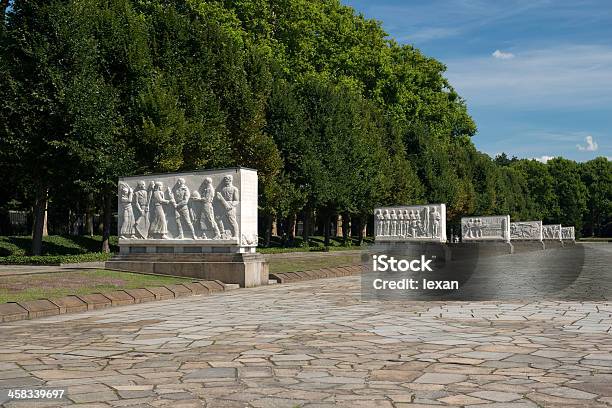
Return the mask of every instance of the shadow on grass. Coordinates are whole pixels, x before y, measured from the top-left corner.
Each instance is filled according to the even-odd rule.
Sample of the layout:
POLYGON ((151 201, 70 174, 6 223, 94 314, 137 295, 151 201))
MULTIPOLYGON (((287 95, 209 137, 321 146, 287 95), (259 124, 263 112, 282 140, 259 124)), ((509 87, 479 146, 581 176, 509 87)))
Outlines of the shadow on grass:
MULTIPOLYGON (((94 252, 100 252, 101 248, 102 236, 73 236, 64 235, 60 236, 48 236, 43 238, 42 255, 76 255, 94 252)), ((28 236, 9 236, 7 237, 0 237, 0 256, 23 255, 31 255, 32 238, 28 236)), ((111 237, 111 252, 118 252, 118 247, 116 237, 111 237)))

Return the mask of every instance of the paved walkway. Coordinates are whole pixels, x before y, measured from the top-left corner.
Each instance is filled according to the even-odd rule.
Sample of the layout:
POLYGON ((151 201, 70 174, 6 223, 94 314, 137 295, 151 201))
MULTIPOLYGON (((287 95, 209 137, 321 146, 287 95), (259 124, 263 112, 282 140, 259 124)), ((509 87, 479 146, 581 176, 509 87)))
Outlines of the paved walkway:
MULTIPOLYGON (((612 406, 612 302, 545 301, 503 302, 360 302, 358 276, 239 290, 221 295, 187 298, 0 325, 0 389, 15 387, 67 387, 69 400, 51 402, 49 406, 68 405, 95 407, 288 407, 381 407, 458 406, 527 407, 548 406, 581 407, 612 406)), ((5 406, 35 406, 30 402, 12 402, 5 406)))

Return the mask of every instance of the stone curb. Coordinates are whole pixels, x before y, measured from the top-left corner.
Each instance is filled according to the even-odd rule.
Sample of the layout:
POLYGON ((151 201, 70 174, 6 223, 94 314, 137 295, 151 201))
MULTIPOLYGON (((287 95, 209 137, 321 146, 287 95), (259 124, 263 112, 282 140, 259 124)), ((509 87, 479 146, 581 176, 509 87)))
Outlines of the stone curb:
POLYGON ((188 283, 167 285, 158 287, 151 287, 134 289, 116 290, 107 292, 82 295, 71 295, 60 298, 32 300, 33 301, 11 302, 0 304, 0 323, 34 319, 42 317, 76 313, 89 310, 95 310, 109 307, 143 303, 158 300, 163 300, 195 295, 205 295, 237 289, 237 285, 223 283, 219 281, 196 281, 188 283))
POLYGON ((364 267, 361 265, 352 265, 350 266, 343 266, 332 268, 326 268, 314 270, 292 272, 276 273, 270 273, 270 279, 275 280, 279 283, 288 283, 325 278, 330 278, 347 276, 360 274, 364 271, 364 267))

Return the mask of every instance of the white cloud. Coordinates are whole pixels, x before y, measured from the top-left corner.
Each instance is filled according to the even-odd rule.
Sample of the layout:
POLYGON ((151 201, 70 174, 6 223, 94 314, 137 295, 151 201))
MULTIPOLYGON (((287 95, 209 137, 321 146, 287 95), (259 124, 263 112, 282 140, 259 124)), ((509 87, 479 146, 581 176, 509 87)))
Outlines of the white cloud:
POLYGON ((544 155, 543 156, 534 158, 536 160, 543 163, 546 163, 550 160, 554 158, 554 156, 550 156, 544 155))
POLYGON ((515 57, 516 56, 512 53, 508 52, 503 52, 498 49, 491 54, 494 58, 499 59, 511 59, 515 57))
POLYGON ((579 151, 594 151, 598 150, 598 144, 596 143, 591 135, 589 135, 585 137, 586 146, 583 146, 579 144, 576 145, 579 151))
POLYGON ((523 49, 519 58, 506 59, 502 65, 492 56, 449 59, 443 61, 448 67, 447 76, 451 84, 471 107, 524 108, 544 107, 551 109, 599 108, 612 104, 612 62, 612 46, 594 45, 566 45, 543 49, 523 49))

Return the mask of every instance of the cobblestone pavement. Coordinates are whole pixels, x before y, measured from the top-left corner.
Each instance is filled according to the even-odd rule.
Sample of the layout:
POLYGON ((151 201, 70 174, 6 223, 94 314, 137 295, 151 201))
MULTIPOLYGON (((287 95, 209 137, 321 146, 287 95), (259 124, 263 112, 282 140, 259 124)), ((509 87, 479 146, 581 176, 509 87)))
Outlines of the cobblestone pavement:
MULTIPOLYGON (((214 296, 186 298, 0 325, 0 388, 67 387, 69 400, 50 402, 46 406, 69 405, 95 407, 306 407, 387 407, 456 406, 529 407, 546 406, 581 407, 612 406, 612 302, 550 300, 501 302, 360 302, 358 276, 239 290, 214 296)), ((6 407, 35 406, 32 402, 10 402, 6 407)))

